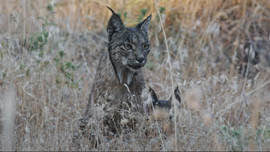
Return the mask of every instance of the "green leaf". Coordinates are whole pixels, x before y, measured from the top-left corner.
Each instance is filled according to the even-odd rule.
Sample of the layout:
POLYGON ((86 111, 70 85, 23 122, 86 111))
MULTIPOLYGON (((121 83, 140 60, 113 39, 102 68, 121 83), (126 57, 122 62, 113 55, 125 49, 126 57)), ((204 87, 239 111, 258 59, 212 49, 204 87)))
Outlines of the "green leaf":
POLYGON ((4 71, 3 76, 4 79, 6 77, 6 73, 4 71))
POLYGON ((49 11, 53 11, 53 7, 50 3, 49 5, 46 6, 48 7, 46 7, 49 11))
POLYGON ((49 35, 49 32, 45 32, 44 35, 46 41, 49 35))
POLYGON ((70 79, 72 79, 72 74, 71 74, 67 72, 65 72, 65 76, 70 79))
POLYGON ((39 35, 37 39, 38 41, 39 42, 43 42, 44 38, 43 40, 42 34, 40 37, 39 35))
POLYGON ((20 66, 20 70, 24 70, 24 65, 22 63, 20 66))
POLYGON ((64 51, 59 51, 59 54, 61 58, 62 59, 65 54, 64 51))
POLYGON ((124 18, 127 18, 127 12, 124 12, 123 16, 124 14, 124 18))
POLYGON ((164 9, 166 8, 162 7, 159 9, 160 13, 162 13, 166 10, 164 9))
POLYGON ((55 63, 56 62, 59 62, 60 59, 58 58, 54 58, 55 63))
POLYGON ((73 66, 71 62, 67 62, 66 65, 67 70, 68 69, 73 67, 71 66, 73 66))
POLYGON ((74 65, 71 66, 71 67, 74 72, 76 69, 74 65))
POLYGON ((45 22, 45 26, 47 24, 47 20, 43 17, 37 17, 37 19, 41 19, 45 22))
POLYGON ((141 15, 144 16, 145 16, 146 12, 147 14, 147 9, 142 9, 141 11, 141 15))

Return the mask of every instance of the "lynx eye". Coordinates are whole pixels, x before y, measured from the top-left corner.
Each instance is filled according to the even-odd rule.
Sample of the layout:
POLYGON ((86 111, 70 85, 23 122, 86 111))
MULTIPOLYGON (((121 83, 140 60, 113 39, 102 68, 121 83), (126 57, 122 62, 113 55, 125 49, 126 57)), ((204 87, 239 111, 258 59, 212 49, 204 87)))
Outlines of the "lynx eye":
POLYGON ((143 43, 142 48, 145 50, 149 49, 149 44, 144 44, 143 43))
POLYGON ((130 44, 124 44, 124 48, 128 50, 130 50, 132 47, 132 45, 130 44))

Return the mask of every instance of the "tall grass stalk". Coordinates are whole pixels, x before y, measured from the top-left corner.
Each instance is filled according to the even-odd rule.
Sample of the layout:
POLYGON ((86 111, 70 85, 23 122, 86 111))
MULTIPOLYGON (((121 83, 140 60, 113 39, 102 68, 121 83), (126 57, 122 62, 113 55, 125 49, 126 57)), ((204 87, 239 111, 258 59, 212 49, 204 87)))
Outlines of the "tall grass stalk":
MULTIPOLYGON (((157 0, 154 0, 156 8, 156 9, 158 13, 160 24, 161 25, 164 38, 165 46, 166 46, 167 56, 167 62, 169 66, 169 70, 171 83, 171 92, 174 92, 174 86, 173 77, 172 68, 171 61, 170 52, 168 47, 166 34, 163 26, 162 20, 158 6, 157 2, 155 1, 157 0)), ((176 116, 174 116, 174 120, 175 136, 175 149, 177 152, 177 125, 176 116)), ((174 103, 174 111, 176 112, 177 109, 176 102, 172 102, 174 103)), ((174 99, 175 99, 174 95, 173 98, 174 99)))

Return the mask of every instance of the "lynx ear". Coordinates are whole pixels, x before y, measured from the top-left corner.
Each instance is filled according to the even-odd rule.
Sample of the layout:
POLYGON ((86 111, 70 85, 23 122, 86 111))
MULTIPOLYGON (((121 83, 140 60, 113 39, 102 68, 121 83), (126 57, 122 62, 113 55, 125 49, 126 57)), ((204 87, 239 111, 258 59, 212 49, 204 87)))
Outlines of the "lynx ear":
POLYGON ((147 18, 136 26, 136 28, 147 33, 149 25, 151 18, 152 15, 150 14, 147 18))
POLYGON ((119 15, 115 13, 112 9, 107 6, 108 10, 109 8, 113 14, 112 15, 108 22, 107 29, 109 41, 110 42, 114 36, 114 35, 123 31, 124 31, 125 27, 119 15))
POLYGON ((158 102, 158 99, 154 91, 150 86, 149 88, 149 92, 151 96, 153 105, 154 105, 154 103, 158 102))
POLYGON ((177 87, 174 91, 175 97, 179 102, 181 105, 181 96, 178 86, 177 87))

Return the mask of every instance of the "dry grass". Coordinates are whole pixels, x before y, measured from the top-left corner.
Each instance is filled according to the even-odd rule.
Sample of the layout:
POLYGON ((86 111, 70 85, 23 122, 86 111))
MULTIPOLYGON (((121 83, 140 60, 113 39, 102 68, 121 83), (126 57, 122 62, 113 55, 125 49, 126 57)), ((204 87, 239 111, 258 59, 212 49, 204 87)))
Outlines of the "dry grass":
MULTIPOLYGON (((66 0, 52 1, 50 6, 48 1, 22 0, 0 1, 0 110, 1 116, 0 128, 1 132, 0 141, 0 150, 74 150, 72 143, 73 134, 77 127, 78 119, 82 118, 98 62, 100 52, 106 51, 106 24, 111 14, 105 6, 108 5, 121 15, 126 25, 134 25, 142 18, 141 13, 143 9, 147 10, 146 15, 152 13, 153 17, 150 27, 151 50, 144 72, 146 84, 154 89, 160 98, 167 99, 171 96, 175 87, 179 85, 182 96, 182 106, 180 111, 176 112, 177 118, 172 124, 167 120, 158 120, 151 116, 131 115, 138 118, 140 124, 133 130, 122 133, 108 141, 102 134, 103 129, 98 120, 90 119, 92 135, 102 143, 95 148, 102 150, 246 150, 269 150, 270 138, 270 119, 269 68, 262 63, 262 70, 256 79, 250 79, 238 75, 235 65, 234 54, 242 48, 247 39, 269 39, 270 29, 270 0, 264 0, 165 0, 157 1, 158 7, 166 8, 160 15, 168 41, 165 41, 159 18, 154 1, 130 0, 113 1, 109 0, 92 1, 80 0, 66 0), (11 106, 14 99, 16 103, 16 110, 11 106), (167 44, 170 56, 169 61, 165 43, 167 44)), ((94 149, 93 144, 86 138, 82 138, 77 150, 85 150, 94 149)), ((121 123, 126 124, 129 118, 125 118, 121 123)), ((97 109, 97 114, 101 114, 101 110, 97 109)))

